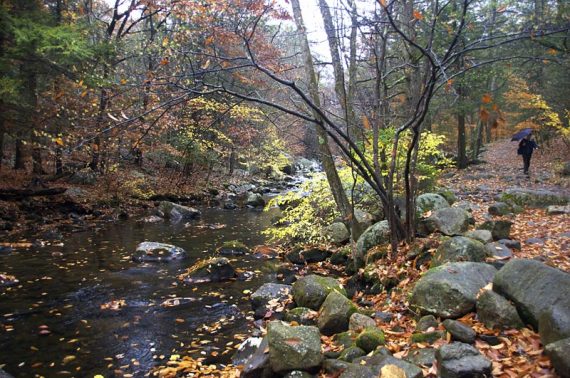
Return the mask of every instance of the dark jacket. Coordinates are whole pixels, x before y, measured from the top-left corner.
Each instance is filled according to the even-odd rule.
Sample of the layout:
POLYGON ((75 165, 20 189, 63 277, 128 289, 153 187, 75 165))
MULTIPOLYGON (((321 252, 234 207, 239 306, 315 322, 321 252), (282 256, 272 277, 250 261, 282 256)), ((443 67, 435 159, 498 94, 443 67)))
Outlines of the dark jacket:
POLYGON ((534 149, 538 148, 537 144, 532 140, 522 139, 519 144, 519 153, 523 155, 532 155, 534 149))

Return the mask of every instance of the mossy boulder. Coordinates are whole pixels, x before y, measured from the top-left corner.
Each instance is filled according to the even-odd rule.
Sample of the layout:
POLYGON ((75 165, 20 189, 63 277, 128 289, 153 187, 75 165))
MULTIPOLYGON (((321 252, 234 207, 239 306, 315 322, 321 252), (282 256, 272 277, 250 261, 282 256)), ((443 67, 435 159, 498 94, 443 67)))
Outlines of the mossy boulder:
POLYGON ((445 235, 451 236, 455 235, 459 235, 465 232, 469 227, 471 215, 464 209, 453 207, 435 210, 428 218, 421 220, 420 224, 420 228, 430 233, 438 231, 445 235))
POLYGON ((436 331, 417 333, 412 334, 410 338, 411 342, 416 343, 428 344, 432 344, 441 339, 445 339, 445 332, 437 330, 436 331))
POLYGON ((455 236, 448 239, 440 245, 432 259, 431 266, 438 266, 448 262, 470 261, 477 262, 483 262, 488 255, 487 249, 484 244, 477 240, 462 236, 455 236))
POLYGON ((307 307, 314 310, 318 310, 323 303, 330 292, 335 291, 346 297, 346 291, 337 279, 315 275, 309 275, 299 279, 294 283, 292 292, 295 303, 301 307, 307 307))
POLYGON ((325 335, 332 335, 341 332, 346 331, 348 327, 350 316, 357 311, 357 308, 352 301, 342 294, 334 290, 333 289, 327 296, 320 309, 320 314, 318 320, 318 326, 320 331, 325 335))
POLYGON ((236 271, 227 258, 218 257, 200 261, 193 265, 186 273, 182 275, 183 280, 188 283, 218 282, 230 280, 236 277, 236 271))
POLYGON ((312 371, 317 371, 322 363, 323 357, 321 353, 321 345, 320 334, 318 328, 311 326, 300 326, 292 327, 281 321, 273 321, 269 323, 267 335, 269 350, 269 360, 272 370, 277 373, 282 373, 293 370, 312 371))
POLYGON ((295 322, 301 325, 316 325, 316 321, 317 319, 318 313, 315 311, 305 307, 297 307, 288 311, 284 316, 284 320, 290 322, 295 322))
POLYGON ((326 227, 323 232, 325 237, 331 242, 337 244, 342 244, 346 242, 350 239, 350 233, 346 225, 342 222, 335 222, 326 227))
POLYGON ((348 362, 352 362, 355 359, 363 356, 367 353, 362 349, 356 346, 352 346, 343 350, 338 359, 344 361, 348 362))
POLYGON ((219 255, 226 256, 233 256, 244 255, 250 252, 250 249, 242 242, 238 240, 225 241, 220 247, 219 247, 217 251, 219 255))
POLYGON ((174 260, 180 260, 186 258, 187 255, 184 249, 173 245, 155 242, 143 242, 138 245, 134 254, 132 257, 133 261, 142 262, 166 262, 174 260))
POLYGON ((357 336, 356 341, 356 345, 367 353, 368 353, 374 350, 379 346, 385 344, 385 338, 384 334, 382 330, 376 327, 367 327, 357 336))
POLYGON ((450 206, 449 202, 441 194, 433 193, 425 193, 420 195, 416 199, 416 204, 417 212, 421 215, 429 211, 433 211, 445 208, 449 208, 450 206))
POLYGON ((480 229, 489 230, 492 234, 494 240, 509 239, 510 237, 510 232, 513 222, 506 220, 497 220, 493 221, 486 221, 479 227, 480 229))
POLYGON ((499 199, 504 202, 518 204, 516 205, 539 208, 545 208, 551 205, 565 205, 570 202, 570 196, 564 194, 542 189, 512 188, 508 189, 499 196, 499 199))
POLYGON ((390 229, 388 221, 384 220, 374 224, 366 229, 364 233, 359 237, 356 245, 357 255, 362 259, 371 247, 378 245, 390 243, 390 229))

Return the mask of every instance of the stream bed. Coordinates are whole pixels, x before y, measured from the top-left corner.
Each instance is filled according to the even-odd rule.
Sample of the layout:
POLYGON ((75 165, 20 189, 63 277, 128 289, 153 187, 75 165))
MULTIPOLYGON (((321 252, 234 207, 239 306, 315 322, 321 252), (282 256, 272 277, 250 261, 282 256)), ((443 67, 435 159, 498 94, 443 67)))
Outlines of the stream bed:
POLYGON ((132 376, 144 376, 156 365, 164 364, 173 355, 187 355, 206 358, 206 363, 229 363, 233 348, 245 338, 252 320, 248 291, 254 291, 265 282, 275 281, 276 260, 261 260, 251 254, 229 258, 236 268, 249 272, 249 279, 218 283, 186 284, 176 278, 196 261, 209 257, 222 242, 237 239, 252 247, 265 242, 261 231, 269 227, 274 213, 244 209, 240 210, 202 209, 202 219, 185 223, 141 223, 134 220, 120 221, 101 229, 73 234, 51 245, 0 252, 0 271, 16 276, 20 283, 10 287, 0 287, 0 368, 16 377, 55 377, 132 376), (135 263, 130 259, 137 245, 144 241, 164 242, 184 248, 188 254, 188 259, 166 263, 135 263), (209 224, 225 226, 218 229, 210 229, 209 224))

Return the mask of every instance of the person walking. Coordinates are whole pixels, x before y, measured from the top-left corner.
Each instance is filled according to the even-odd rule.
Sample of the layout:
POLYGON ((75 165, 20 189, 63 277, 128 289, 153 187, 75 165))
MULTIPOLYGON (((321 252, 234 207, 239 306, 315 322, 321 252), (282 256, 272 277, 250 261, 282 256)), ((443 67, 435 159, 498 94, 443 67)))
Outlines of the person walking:
POLYGON ((529 170, 531 158, 533 153, 534 149, 538 149, 538 146, 532 138, 532 134, 528 134, 527 136, 520 141, 518 149, 518 155, 522 155, 523 161, 523 168, 524 174, 529 175, 529 170))

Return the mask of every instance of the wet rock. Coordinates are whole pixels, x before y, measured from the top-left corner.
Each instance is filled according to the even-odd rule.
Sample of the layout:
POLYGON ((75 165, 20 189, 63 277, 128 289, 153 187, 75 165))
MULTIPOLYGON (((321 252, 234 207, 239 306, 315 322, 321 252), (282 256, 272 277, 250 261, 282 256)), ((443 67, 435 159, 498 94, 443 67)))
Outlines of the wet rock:
POLYGON ((515 249, 520 251, 521 249, 521 245, 520 241, 508 239, 501 239, 497 242, 505 246, 510 249, 515 249))
POLYGON ((375 320, 365 315, 359 313, 355 313, 350 316, 349 322, 349 330, 352 331, 359 332, 366 328, 371 327, 376 327, 376 323, 375 320))
POLYGON ((439 325, 439 323, 436 318, 432 315, 425 315, 419 319, 416 325, 416 331, 423 332, 427 331, 428 329, 432 328, 436 329, 439 325))
POLYGON ((545 352, 550 358, 553 366, 558 374, 562 378, 570 378, 570 338, 565 338, 549 344, 545 346, 545 352))
POLYGON ((516 309, 509 301, 498 294, 490 290, 486 290, 481 294, 479 295, 476 305, 477 315, 479 319, 486 327, 491 329, 498 328, 502 329, 519 328, 523 327, 524 325, 518 314, 516 309))
POLYGON ((292 263, 298 265, 305 265, 306 261, 305 260, 301 254, 301 250, 297 249, 299 248, 295 248, 285 253, 285 258, 292 263))
POLYGON ((496 202, 492 204, 491 204, 488 209, 488 213, 492 215, 499 216, 507 215, 512 213, 512 210, 510 205, 504 202, 496 202))
POLYGON ((348 229, 344 223, 340 222, 335 222, 328 226, 324 230, 324 236, 331 242, 337 244, 342 244, 346 242, 350 239, 350 233, 348 229))
POLYGON ((318 313, 315 311, 305 307, 297 307, 287 311, 283 319, 288 322, 295 322, 301 325, 307 325, 316 326, 317 322, 318 313))
POLYGON ((453 340, 469 344, 474 344, 476 336, 476 332, 470 327, 460 322, 455 320, 448 319, 443 322, 443 325, 447 331, 451 334, 453 340))
POLYGON ((292 370, 300 370, 307 371, 318 370, 322 362, 321 345, 320 334, 318 328, 311 326, 300 326, 292 327, 280 321, 273 321, 268 324, 267 336, 269 347, 269 355, 270 365, 273 371, 277 373, 286 372, 292 370))
POLYGON ((436 353, 436 349, 428 348, 421 349, 411 350, 406 357, 405 360, 415 365, 429 367, 431 367, 436 359, 435 355, 436 353))
POLYGON ((570 214, 570 205, 562 206, 550 205, 552 206, 548 206, 547 210, 547 214, 549 215, 553 215, 570 214))
POLYGON ((379 346, 385 344, 385 337, 383 331, 375 326, 366 328, 356 337, 356 346, 368 353, 374 350, 379 346))
POLYGON ((219 255, 226 256, 237 256, 244 255, 250 252, 250 249, 242 242, 238 240, 234 240, 230 241, 226 241, 219 247, 217 251, 219 255))
POLYGON ((426 193, 419 195, 416 199, 416 203, 417 211, 420 215, 425 213, 429 211, 434 211, 439 209, 448 208, 451 206, 446 199, 442 195, 434 193, 426 193))
POLYGON ((514 302, 520 315, 524 321, 529 323, 540 331, 542 329, 541 338, 544 334, 550 342, 570 336, 570 286, 570 274, 533 260, 520 260, 511 260, 497 274, 493 282, 493 289, 508 299, 514 302), (549 321, 554 327, 548 328, 544 325, 540 326, 540 316, 549 316, 555 318, 549 321), (551 315, 542 315, 548 311, 551 315))
POLYGON ((352 362, 355 359, 363 356, 367 353, 362 349, 356 346, 352 346, 343 350, 338 359, 344 361, 348 362, 352 362))
POLYGON ((390 365, 394 365, 403 370, 406 378, 419 378, 423 377, 422 370, 418 367, 406 361, 399 359, 387 354, 382 353, 378 353, 371 356, 362 357, 355 359, 354 362, 356 364, 363 364, 371 369, 374 374, 374 377, 378 377, 385 366, 390 365))
POLYGON ((536 190, 523 188, 511 188, 502 193, 500 197, 501 201, 509 203, 514 203, 521 206, 536 207, 547 207, 551 205, 566 205, 570 200, 570 196, 561 193, 540 189, 536 190))
POLYGON ((342 373, 339 378, 375 378, 378 376, 373 373, 371 369, 365 366, 352 363, 350 363, 342 373))
POLYGON ((482 224, 479 228, 491 231, 494 240, 509 239, 511 227, 513 223, 511 221, 503 220, 497 220, 495 221, 487 221, 482 224))
POLYGON ((443 242, 437 250, 432 259, 432 266, 436 266, 441 265, 447 262, 452 262, 467 261, 480 262, 484 261, 487 256, 487 250, 483 244, 477 240, 462 236, 455 236, 443 242))
POLYGON ((258 349, 263 340, 262 338, 258 337, 250 337, 240 344, 238 348, 231 358, 232 364, 236 366, 241 365, 245 365, 247 361, 258 349))
POLYGON ((275 312, 277 307, 284 307, 284 302, 288 299, 292 288, 290 285, 286 285, 271 283, 264 284, 253 293, 250 298, 253 311, 254 311, 254 318, 259 319, 265 317, 267 313, 275 312))
POLYGON ((336 291, 346 297, 346 291, 336 279, 328 277, 324 277, 316 275, 309 275, 301 278, 293 284, 293 288, 292 292, 295 303, 301 307, 307 307, 314 310, 319 310, 324 301, 331 291, 336 291))
POLYGON ((493 241, 493 239, 491 231, 487 230, 474 230, 466 233, 465 232, 465 237, 471 238, 481 242, 481 243, 486 244, 493 241))
POLYGON ((328 294, 319 311, 320 312, 317 324, 321 333, 328 336, 348 330, 349 319, 351 315, 357 311, 357 309, 350 299, 337 291, 333 290, 328 294))
POLYGON ((322 248, 318 248, 316 247, 314 248, 310 248, 302 251, 300 254, 304 260, 308 263, 312 263, 325 261, 328 258, 332 255, 332 252, 328 250, 322 248))
POLYGON ((412 292, 410 304, 422 312, 445 318, 457 318, 471 312, 475 307, 477 292, 492 281, 497 270, 488 264, 471 262, 457 262, 443 265, 429 270, 417 283, 412 292))
POLYGON ((375 246, 380 244, 389 243, 390 239, 390 230, 389 226, 388 221, 384 220, 377 223, 369 227, 358 239, 356 247, 358 256, 363 257, 369 249, 375 246))
POLYGON ((265 206, 265 200, 264 200, 262 195, 258 193, 254 193, 250 192, 247 195, 245 202, 245 205, 251 207, 256 208, 265 206))
MULTIPOLYGON (((240 376, 246 378, 269 378, 273 376, 269 362, 269 355, 266 350, 269 348, 267 337, 264 337, 257 347, 253 347, 253 352, 245 359, 244 368, 240 376)), ((243 348, 250 348, 247 345, 243 348)), ((254 344, 254 341, 249 343, 254 344)))
POLYGON ((290 372, 283 376, 285 377, 282 378, 312 378, 315 376, 311 374, 310 373, 298 370, 296 370, 290 372))
POLYGON ((132 257, 133 260, 139 262, 168 262, 168 261, 184 259, 187 255, 184 249, 173 245, 155 242, 142 242, 137 247, 135 253, 132 257))
POLYGON ((552 309, 548 309, 542 313, 539 319, 539 326, 538 330, 543 344, 544 345, 557 341, 561 339, 570 337, 570 317, 568 314, 570 308, 563 305, 555 305, 552 309))
POLYGON ((323 363, 323 370, 328 374, 330 374, 334 376, 338 376, 349 367, 350 363, 337 359, 325 359, 323 363))
POLYGON ((185 282, 190 283, 217 282, 227 281, 236 277, 236 271, 227 258, 221 257, 217 257, 206 260, 200 261, 190 268, 184 279, 185 282))
POLYGON ((200 211, 196 209, 171 202, 167 201, 160 201, 157 212, 159 216, 173 221, 188 220, 198 219, 201 215, 200 211))
POLYGON ((481 355, 479 351, 470 345, 457 342, 444 345, 436 351, 436 357, 439 369, 438 376, 442 378, 459 378, 463 377, 482 378, 491 377, 492 365, 491 361, 481 355))
POLYGON ((459 235, 467 231, 470 223, 470 214, 466 211, 462 209, 453 207, 455 208, 445 208, 436 210, 427 218, 421 221, 421 227, 426 229, 430 233, 438 231, 445 235, 453 236, 454 235, 459 235))

